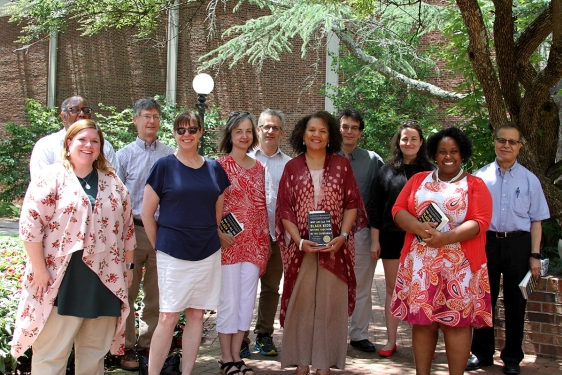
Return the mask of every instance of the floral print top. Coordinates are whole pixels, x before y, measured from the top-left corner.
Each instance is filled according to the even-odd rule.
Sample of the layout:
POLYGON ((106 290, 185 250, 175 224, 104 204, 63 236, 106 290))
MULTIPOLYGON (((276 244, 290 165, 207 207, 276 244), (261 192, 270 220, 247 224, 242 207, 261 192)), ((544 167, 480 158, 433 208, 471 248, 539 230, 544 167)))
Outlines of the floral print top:
POLYGON ((115 333, 110 351, 114 355, 124 354, 124 338, 125 322, 130 310, 128 302, 127 277, 125 266, 125 252, 132 251, 136 247, 130 197, 124 185, 114 172, 104 173, 98 170, 98 192, 93 209, 75 174, 67 169, 61 164, 54 164, 47 167, 41 175, 32 181, 27 191, 21 211, 19 238, 24 241, 35 242, 42 242, 46 266, 54 282, 48 292, 42 296, 34 295, 34 290, 31 286, 34 274, 31 262, 27 262, 22 289, 22 297, 17 314, 11 352, 14 357, 19 357, 31 346, 41 331, 50 314, 65 272, 73 252, 83 249, 83 260, 99 277, 105 286, 121 300, 121 315, 117 320, 115 333))

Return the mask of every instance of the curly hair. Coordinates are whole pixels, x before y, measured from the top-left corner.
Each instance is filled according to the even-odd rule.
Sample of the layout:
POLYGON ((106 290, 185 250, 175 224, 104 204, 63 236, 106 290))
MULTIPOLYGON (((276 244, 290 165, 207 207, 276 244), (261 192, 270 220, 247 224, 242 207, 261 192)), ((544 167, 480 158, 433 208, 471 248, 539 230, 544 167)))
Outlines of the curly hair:
POLYGON ((326 124, 329 136, 329 139, 326 151, 330 153, 335 153, 340 151, 343 138, 339 130, 339 124, 335 117, 328 112, 324 111, 319 111, 315 113, 304 117, 297 122, 292 132, 289 140, 291 145, 296 153, 299 154, 305 153, 307 149, 303 140, 305 131, 310 120, 314 118, 317 118, 321 120, 326 124))
POLYGON ((417 131, 421 142, 421 146, 417 153, 416 158, 412 164, 415 168, 415 169, 420 171, 428 165, 430 164, 426 155, 426 143, 422 129, 417 121, 413 120, 402 121, 392 142, 393 148, 393 152, 390 164, 393 169, 398 171, 403 170, 404 166, 403 153, 400 147, 401 134, 404 129, 413 129, 417 131))
POLYGON ((72 140, 81 130, 88 129, 94 129, 97 133, 100 139, 100 151, 99 155, 93 163, 93 168, 94 168, 104 173, 114 172, 114 169, 104 155, 104 137, 101 128, 93 121, 89 119, 82 119, 71 125, 67 131, 64 139, 62 151, 61 152, 62 164, 70 171, 73 167, 70 157, 67 155, 69 151, 68 146, 68 140, 72 140))
POLYGON ((247 112, 232 112, 232 113, 226 124, 221 140, 219 144, 219 151, 225 153, 230 153, 233 147, 232 144, 232 134, 233 130, 237 128, 242 121, 246 119, 249 119, 252 125, 252 142, 247 151, 251 150, 256 147, 259 143, 255 124, 255 120, 251 113, 247 112))
POLYGON ((461 129, 455 127, 451 127, 442 130, 436 133, 429 138, 427 142, 427 157, 431 159, 431 160, 435 160, 439 143, 443 138, 448 137, 453 138, 456 142, 458 146, 461 156, 463 164, 472 156, 472 143, 466 135, 461 129))

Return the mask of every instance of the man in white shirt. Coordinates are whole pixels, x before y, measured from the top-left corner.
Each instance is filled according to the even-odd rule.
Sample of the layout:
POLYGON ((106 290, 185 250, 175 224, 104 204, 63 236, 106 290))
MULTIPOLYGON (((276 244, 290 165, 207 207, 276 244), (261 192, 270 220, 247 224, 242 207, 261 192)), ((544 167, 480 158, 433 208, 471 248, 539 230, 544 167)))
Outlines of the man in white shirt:
MULTIPOLYGON (((275 213, 279 183, 285 165, 291 158, 282 152, 278 145, 283 136, 285 120, 284 115, 281 111, 267 109, 259 116, 257 132, 259 140, 259 146, 250 152, 250 155, 258 160, 265 166, 266 202, 267 207, 270 236, 271 255, 268 261, 265 274, 261 278, 261 288, 259 300, 258 316, 254 332, 257 334, 256 342, 254 348, 265 356, 274 356, 278 354, 277 349, 271 337, 274 331, 274 321, 279 300, 279 287, 283 272, 283 268, 279 245, 275 241, 275 213)), ((245 357, 250 356, 247 335, 242 344, 241 356, 245 357)))
POLYGON ((142 269, 145 268, 143 287, 144 293, 144 305, 139 318, 139 336, 137 341, 135 326, 135 310, 131 309, 126 324, 125 354, 120 357, 120 365, 123 370, 137 370, 139 366, 135 348, 141 355, 148 356, 151 340, 159 319, 159 298, 156 259, 156 253, 147 236, 140 215, 142 206, 144 189, 149 172, 152 166, 158 159, 173 153, 174 149, 160 142, 157 134, 160 127, 161 109, 159 104, 152 98, 145 98, 137 101, 133 109, 133 118, 138 134, 136 140, 117 152, 120 166, 118 174, 130 193, 132 204, 137 246, 134 252, 133 280, 129 290, 128 298, 130 306, 134 306, 139 290, 142 279, 142 269))
MULTIPOLYGON (((63 146, 64 139, 67 129, 75 122, 82 119, 91 119, 93 111, 89 106, 87 100, 80 96, 73 96, 64 100, 61 106, 61 110, 60 115, 62 119, 64 127, 58 132, 48 135, 38 140, 33 149, 30 160, 30 169, 31 179, 36 178, 46 166, 60 161, 60 156, 63 146)), ((106 158, 117 172, 119 167, 116 155, 112 145, 106 138, 103 151, 106 158)))

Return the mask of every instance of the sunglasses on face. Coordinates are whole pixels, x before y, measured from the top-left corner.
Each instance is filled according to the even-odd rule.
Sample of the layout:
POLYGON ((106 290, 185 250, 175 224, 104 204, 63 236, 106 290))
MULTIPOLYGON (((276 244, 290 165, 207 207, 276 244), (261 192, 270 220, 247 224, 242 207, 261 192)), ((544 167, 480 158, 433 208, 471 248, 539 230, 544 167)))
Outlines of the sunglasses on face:
POLYGON ((522 142, 517 140, 512 139, 498 138, 496 138, 496 141, 501 144, 504 144, 509 143, 509 145, 514 146, 522 142))
POLYGON ((196 134, 200 127, 189 127, 187 128, 181 127, 174 130, 180 135, 183 135, 187 132, 186 131, 190 134, 196 134))
POLYGON ((82 112, 86 115, 88 115, 92 113, 92 109, 88 107, 81 107, 83 108, 75 107, 70 107, 66 109, 68 110, 67 111, 72 114, 77 114, 81 112, 82 112))
POLYGON ((252 115, 248 112, 243 112, 233 111, 235 112, 231 112, 230 116, 229 120, 230 119, 234 117, 240 117, 238 116, 246 117, 252 115))

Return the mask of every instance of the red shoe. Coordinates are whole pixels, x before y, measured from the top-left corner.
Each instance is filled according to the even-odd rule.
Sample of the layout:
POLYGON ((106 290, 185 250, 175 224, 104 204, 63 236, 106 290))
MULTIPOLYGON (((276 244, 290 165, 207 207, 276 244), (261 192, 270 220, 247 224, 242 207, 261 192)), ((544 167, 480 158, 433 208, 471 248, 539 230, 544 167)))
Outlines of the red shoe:
POLYGON ((379 356, 384 357, 390 357, 393 353, 397 351, 397 345, 395 344, 393 348, 389 350, 385 350, 381 349, 379 352, 379 356))

